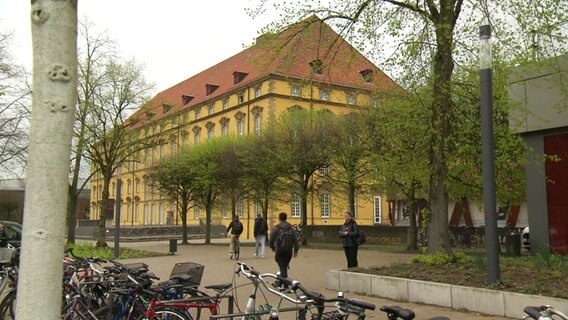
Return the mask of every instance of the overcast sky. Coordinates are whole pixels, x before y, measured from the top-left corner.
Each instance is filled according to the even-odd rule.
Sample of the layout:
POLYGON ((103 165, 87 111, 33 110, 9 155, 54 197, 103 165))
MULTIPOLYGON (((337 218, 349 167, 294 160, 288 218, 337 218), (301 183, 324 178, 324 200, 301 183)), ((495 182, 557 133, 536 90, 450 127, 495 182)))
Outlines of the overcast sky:
MULTIPOLYGON (((252 43, 261 28, 270 22, 271 17, 264 15, 261 20, 254 20, 247 15, 244 9, 255 6, 260 0, 225 0, 217 1, 195 0, 164 0, 160 1, 138 0, 79 0, 78 19, 86 17, 95 24, 98 30, 107 30, 111 38, 115 40, 125 58, 134 57, 136 61, 145 65, 145 76, 147 81, 156 83, 156 93, 164 90, 221 61, 239 52, 252 43)), ((31 29, 29 15, 31 5, 29 0, 0 0, 0 33, 13 32, 11 51, 16 61, 31 71, 32 57, 31 29)))

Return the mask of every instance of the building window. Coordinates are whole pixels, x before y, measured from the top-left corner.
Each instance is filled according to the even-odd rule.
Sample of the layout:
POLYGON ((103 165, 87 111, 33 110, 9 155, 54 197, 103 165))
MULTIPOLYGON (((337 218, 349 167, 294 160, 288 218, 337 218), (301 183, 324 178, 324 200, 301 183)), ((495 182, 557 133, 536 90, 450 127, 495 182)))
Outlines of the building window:
POLYGON ((325 176, 329 175, 330 169, 328 165, 326 165, 322 166, 319 170, 320 177, 321 176, 325 176))
POLYGON ((134 211, 133 216, 131 221, 134 222, 134 221, 138 221, 139 213, 139 203, 136 203, 134 206, 134 211))
POLYGON ((299 96, 297 97, 301 96, 301 91, 300 87, 296 86, 292 86, 291 91, 291 95, 294 96, 299 96))
POLYGON ((245 200, 241 199, 237 201, 236 206, 236 212, 237 216, 241 218, 244 217, 244 213, 245 209, 244 201, 245 200))
POLYGON ((237 96, 237 103, 240 104, 244 103, 244 94, 240 93, 237 96))
POLYGON ((256 135, 260 135, 261 131, 262 119, 260 114, 256 114, 255 116, 254 114, 254 131, 256 135))
POLYGON ((300 197, 298 194, 294 193, 293 195, 292 193, 291 206, 291 217, 300 217, 301 215, 301 210, 300 203, 301 205, 300 197))
POLYGON ((145 204, 144 207, 143 219, 143 223, 144 225, 148 225, 149 221, 149 211, 148 204, 145 204))
POLYGON ((196 145, 200 144, 200 131, 196 131, 195 133, 194 131, 194 144, 196 145))
POLYGON ((198 205, 194 205, 194 219, 197 220, 199 219, 200 215, 200 207, 198 205))
POLYGON ((222 106, 222 110, 224 110, 228 109, 228 101, 226 98, 224 101, 223 99, 222 106))
POLYGON ((221 203, 221 212, 222 218, 228 218, 229 216, 229 207, 226 199, 223 199, 221 203))
POLYGON ((161 201, 159 204, 158 215, 158 222, 161 226, 162 225, 165 223, 164 209, 164 205, 161 201))
POLYGON ((207 133, 207 137, 208 141, 212 140, 214 135, 214 128, 215 127, 211 126, 209 128, 208 126, 207 133))
POLYGON ((255 86, 255 91, 254 95, 256 99, 257 98, 261 96, 261 88, 262 87, 258 86, 256 88, 255 86))
POLYGON ((309 62, 309 64, 311 68, 313 73, 317 75, 321 75, 322 73, 322 66, 323 64, 321 60, 320 59, 316 59, 309 62))
POLYGON ((163 144, 160 144, 159 151, 160 159, 163 159, 165 154, 165 144, 161 143, 163 144))
POLYGON ((237 135, 240 136, 244 135, 244 121, 243 119, 239 119, 237 123, 237 135))
POLYGON ((380 196, 376 196, 372 199, 374 200, 373 206, 374 218, 374 223, 378 224, 382 223, 382 215, 381 198, 380 196))
POLYGON ((140 180, 137 178, 135 181, 135 192, 138 193, 140 192, 140 180))
POLYGON ((329 218, 330 214, 330 194, 326 192, 320 195, 320 205, 321 217, 324 218, 329 218))
POLYGON ((320 99, 324 101, 329 101, 330 99, 330 92, 327 90, 320 90, 320 99))
POLYGON ((360 74, 363 80, 367 83, 371 83, 373 79, 373 70, 369 69, 365 69, 365 70, 360 71, 360 74))
POLYGON ((354 105, 356 104, 356 99, 355 95, 350 94, 348 95, 347 96, 347 104, 354 105))
POLYGON ((255 201, 254 206, 254 208, 255 216, 262 215, 263 211, 262 213, 262 205, 260 201, 255 201))
POLYGON ((208 115, 212 115, 214 112, 214 105, 209 105, 208 108, 208 115))
POLYGON ((226 122, 221 125, 221 130, 222 136, 227 136, 229 131, 228 128, 229 130, 228 126, 228 122, 226 122))
POLYGON ((127 194, 130 195, 132 191, 132 184, 131 180, 127 180, 127 194))
POLYGON ((151 222, 149 222, 153 225, 155 225, 157 223, 156 214, 156 204, 152 204, 151 207, 151 222))

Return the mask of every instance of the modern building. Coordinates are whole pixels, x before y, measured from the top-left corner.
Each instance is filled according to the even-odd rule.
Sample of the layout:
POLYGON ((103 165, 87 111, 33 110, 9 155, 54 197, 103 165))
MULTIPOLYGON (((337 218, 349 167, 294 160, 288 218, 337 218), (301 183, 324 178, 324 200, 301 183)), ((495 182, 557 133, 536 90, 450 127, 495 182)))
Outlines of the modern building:
POLYGON ((530 65, 518 67, 510 76, 509 97, 519 103, 522 111, 512 116, 511 124, 523 138, 529 148, 526 155, 528 165, 526 169, 527 187, 527 200, 528 220, 530 228, 530 243, 532 252, 548 251, 561 254, 568 254, 568 67, 568 54, 530 65))
MULTIPOLYGON (((24 211, 24 204, 26 181, 25 179, 0 179, 0 220, 6 220, 15 221, 20 223, 23 221, 24 211)), ((89 185, 86 184, 84 189, 80 192, 77 203, 76 214, 77 219, 89 219, 89 204, 90 194, 89 185)), ((82 185, 85 181, 83 179, 81 183, 82 185)))
MULTIPOLYGON (((159 160, 175 155, 182 146, 204 143, 209 139, 220 136, 260 134, 267 124, 281 113, 293 108, 327 110, 335 114, 344 114, 356 110, 361 106, 378 105, 383 94, 401 90, 398 85, 319 18, 314 16, 287 28, 282 33, 261 35, 255 44, 239 53, 159 93, 127 120, 128 124, 143 139, 157 134, 166 135, 166 143, 132 156, 138 160, 123 166, 120 177, 122 182, 121 223, 128 226, 180 224, 174 202, 154 192, 148 177, 148 169, 153 167, 159 160)), ((308 221, 317 224, 341 224, 347 206, 346 195, 336 194, 317 195, 313 194, 308 197, 308 221)), ((382 193, 357 195, 357 219, 360 224, 373 224, 390 223, 387 199, 382 193)), ((276 222, 278 212, 284 211, 289 213, 291 223, 300 223, 299 196, 291 194, 288 201, 277 203, 269 213, 270 224, 276 222)), ((245 199, 237 208, 237 214, 246 220, 245 227, 251 226, 259 206, 245 199)), ((101 203, 102 177, 95 175, 91 181, 91 205, 94 209, 101 203)), ((227 225, 230 221, 230 213, 220 203, 213 215, 213 223, 227 225)), ((196 206, 187 224, 198 224, 205 216, 204 210, 196 206)), ((116 194, 116 175, 111 182, 110 195, 116 194)), ((114 218, 108 215, 109 222, 114 218)))

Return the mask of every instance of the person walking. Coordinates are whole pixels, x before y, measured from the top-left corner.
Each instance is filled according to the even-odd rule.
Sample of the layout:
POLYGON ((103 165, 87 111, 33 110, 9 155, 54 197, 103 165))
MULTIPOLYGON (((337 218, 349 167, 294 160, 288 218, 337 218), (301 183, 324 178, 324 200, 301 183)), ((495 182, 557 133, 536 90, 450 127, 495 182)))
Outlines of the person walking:
POLYGON ((230 231, 230 235, 229 258, 231 259, 233 258, 233 254, 235 251, 235 244, 238 239, 242 233, 244 228, 242 224, 239 220, 239 216, 235 216, 231 222, 228 226, 226 232, 228 235, 230 231))
POLYGON ((266 237, 268 230, 268 226, 266 222, 263 218, 261 214, 258 214, 255 220, 253 233, 255 238, 255 250, 254 255, 255 257, 264 258, 265 253, 265 249, 266 237))
POLYGON ((356 222, 353 218, 353 214, 349 211, 344 214, 345 221, 340 230, 339 235, 342 240, 344 250, 347 261, 347 267, 350 268, 358 267, 357 255, 358 253, 358 240, 359 232, 358 227, 356 222))
POLYGON ((278 265, 281 276, 288 277, 288 269, 292 257, 297 257, 298 252, 300 247, 298 234, 291 224, 287 222, 287 215, 284 211, 279 214, 279 223, 272 228, 270 233, 269 246, 275 253, 275 260, 278 265))

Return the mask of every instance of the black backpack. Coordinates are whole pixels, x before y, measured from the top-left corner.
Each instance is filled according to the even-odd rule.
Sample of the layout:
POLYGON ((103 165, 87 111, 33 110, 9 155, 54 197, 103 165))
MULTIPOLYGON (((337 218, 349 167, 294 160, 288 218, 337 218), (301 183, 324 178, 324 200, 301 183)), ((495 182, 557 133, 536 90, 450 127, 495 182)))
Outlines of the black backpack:
POLYGON ((294 228, 290 227, 286 229, 281 228, 276 243, 276 250, 280 252, 292 253, 294 246, 295 241, 297 241, 297 234, 294 228))
POLYGON ((240 235, 243 231, 243 224, 239 221, 233 221, 233 230, 234 234, 240 235))

